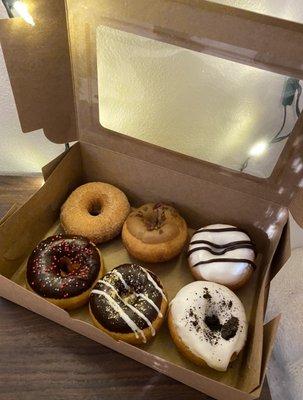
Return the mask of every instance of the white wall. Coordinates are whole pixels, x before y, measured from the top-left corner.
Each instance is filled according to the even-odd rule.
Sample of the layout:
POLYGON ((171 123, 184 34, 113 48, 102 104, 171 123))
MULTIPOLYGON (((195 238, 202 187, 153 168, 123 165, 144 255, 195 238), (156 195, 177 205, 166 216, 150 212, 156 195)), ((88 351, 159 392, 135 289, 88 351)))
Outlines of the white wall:
MULTIPOLYGON (((0 50, 0 174, 24 174, 40 172, 41 167, 64 150, 63 145, 57 145, 48 141, 43 134, 42 130, 37 131, 27 134, 22 133, 11 88, 1 48, 0 50)), ((7 14, 1 1, 0 4, 0 18, 7 18, 7 14)))
POLYGON ((275 17, 293 21, 303 23, 303 7, 302 0, 209 0, 213 2, 236 7, 263 14, 268 15, 275 17))

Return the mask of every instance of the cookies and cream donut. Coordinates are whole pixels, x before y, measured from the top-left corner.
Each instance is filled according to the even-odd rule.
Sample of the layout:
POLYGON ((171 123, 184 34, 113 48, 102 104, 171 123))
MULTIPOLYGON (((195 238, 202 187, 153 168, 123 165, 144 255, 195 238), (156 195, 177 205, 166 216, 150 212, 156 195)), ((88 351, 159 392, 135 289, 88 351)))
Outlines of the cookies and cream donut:
POLYGON ((226 371, 230 362, 234 360, 245 345, 247 334, 247 322, 244 308, 240 300, 231 290, 224 286, 211 282, 196 281, 187 285, 180 290, 170 304, 168 319, 169 329, 174 342, 182 354, 190 360, 195 363, 202 366, 206 364, 210 367, 219 371, 226 371))
POLYGON ((74 190, 62 206, 60 218, 62 227, 67 234, 76 234, 84 236, 96 243, 100 243, 108 241, 120 233, 124 222, 130 210, 130 206, 126 196, 123 192, 114 186, 106 183, 98 182, 92 182, 83 185, 74 190))
POLYGON ((242 286, 248 281, 256 267, 254 262, 255 258, 255 248, 249 236, 243 231, 235 226, 220 224, 215 224, 206 226, 196 231, 191 239, 188 252, 188 259, 190 268, 192 273, 196 279, 216 282, 226 286, 234 290, 242 286))
POLYGON ((123 264, 109 272, 99 281, 91 292, 90 301, 90 312, 94 325, 117 340, 122 340, 134 344, 142 344, 153 338, 162 324, 166 313, 168 303, 164 288, 157 276, 150 271, 138 265, 132 264, 123 264))
POLYGON ((103 274, 103 264, 101 254, 95 245, 86 238, 74 235, 55 235, 48 238, 39 243, 30 256, 27 263, 27 286, 36 293, 52 303, 64 309, 73 309, 81 306, 88 301, 91 289, 103 274))
POLYGON ((139 260, 152 263, 159 262, 163 262, 171 259, 176 256, 182 251, 187 239, 187 225, 184 219, 180 216, 175 208, 161 203, 150 203, 142 206, 130 213, 123 226, 122 233, 122 237, 123 243, 127 250, 131 255, 139 260))

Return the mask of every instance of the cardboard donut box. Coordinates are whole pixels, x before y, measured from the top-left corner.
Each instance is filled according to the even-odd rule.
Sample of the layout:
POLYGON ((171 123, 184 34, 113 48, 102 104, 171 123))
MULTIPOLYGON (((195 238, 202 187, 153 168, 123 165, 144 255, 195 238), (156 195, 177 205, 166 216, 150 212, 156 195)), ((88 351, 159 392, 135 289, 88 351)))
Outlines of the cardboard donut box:
MULTIPOLYGON (((259 398, 278 325, 279 317, 264 325, 264 319, 270 282, 290 255, 288 220, 289 208, 298 222, 302 223, 301 193, 299 187, 303 177, 302 162, 303 149, 302 136, 303 119, 299 118, 271 176, 266 180, 193 158, 105 129, 99 122, 97 77, 96 28, 103 25, 290 76, 302 78, 302 52, 303 32, 302 25, 200 0, 169 1, 67 0, 37 0, 27 2, 36 27, 29 26, 19 18, 0 21, 1 43, 9 74, 23 131, 27 133, 42 127, 47 138, 56 143, 76 142, 72 147, 43 168, 45 183, 21 208, 10 210, 0 223, 0 295, 14 302, 217 399, 245 400, 259 398), (103 181, 115 185, 125 192, 134 207, 153 200, 174 204, 193 229, 212 223, 229 223, 245 229, 258 248, 257 269, 251 281, 237 293, 244 304, 249 322, 249 335, 245 348, 225 373, 194 365, 179 354, 165 324, 152 343, 137 347, 113 339, 93 326, 89 317, 87 306, 69 313, 53 305, 25 288, 25 271, 27 258, 35 246, 44 238, 60 230, 59 218, 61 206, 73 189, 88 181, 103 181)), ((151 267, 162 281, 171 299, 181 287, 193 280, 184 253, 177 260, 151 267)), ((130 259, 118 238, 100 246, 108 270, 130 259)))

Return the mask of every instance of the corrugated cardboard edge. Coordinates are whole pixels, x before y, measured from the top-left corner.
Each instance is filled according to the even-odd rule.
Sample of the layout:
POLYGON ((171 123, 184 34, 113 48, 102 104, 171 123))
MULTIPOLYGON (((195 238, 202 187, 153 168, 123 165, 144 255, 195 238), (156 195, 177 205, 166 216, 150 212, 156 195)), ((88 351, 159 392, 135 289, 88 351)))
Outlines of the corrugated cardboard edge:
POLYGON ((6 220, 18 210, 19 206, 17 204, 13 204, 13 205, 0 220, 0 226, 5 223, 6 220))
MULTIPOLYGON (((44 166, 42 168, 42 172, 44 180, 44 181, 48 181, 47 180, 52 173, 60 163, 66 155, 67 153, 67 151, 65 151, 62 153, 54 159, 44 166)), ((75 146, 79 146, 79 144, 77 142, 73 147, 75 146)))

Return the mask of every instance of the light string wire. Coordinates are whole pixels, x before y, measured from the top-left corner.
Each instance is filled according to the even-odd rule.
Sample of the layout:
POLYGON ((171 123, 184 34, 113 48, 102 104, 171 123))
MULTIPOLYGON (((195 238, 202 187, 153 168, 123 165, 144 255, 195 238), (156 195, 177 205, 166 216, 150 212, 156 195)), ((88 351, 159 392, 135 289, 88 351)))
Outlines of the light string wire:
MULTIPOLYGON (((281 126, 279 130, 274 136, 269 143, 269 145, 277 143, 289 138, 292 132, 289 132, 288 134, 281 136, 280 135, 282 132, 285 126, 287 114, 287 105, 283 105, 283 118, 281 126)), ((302 87, 300 83, 298 81, 297 94, 295 107, 297 117, 298 119, 302 111, 299 107, 299 103, 302 92, 302 87)), ((243 163, 240 169, 241 173, 242 172, 247 168, 249 161, 252 157, 250 156, 246 158, 246 159, 243 163)))

